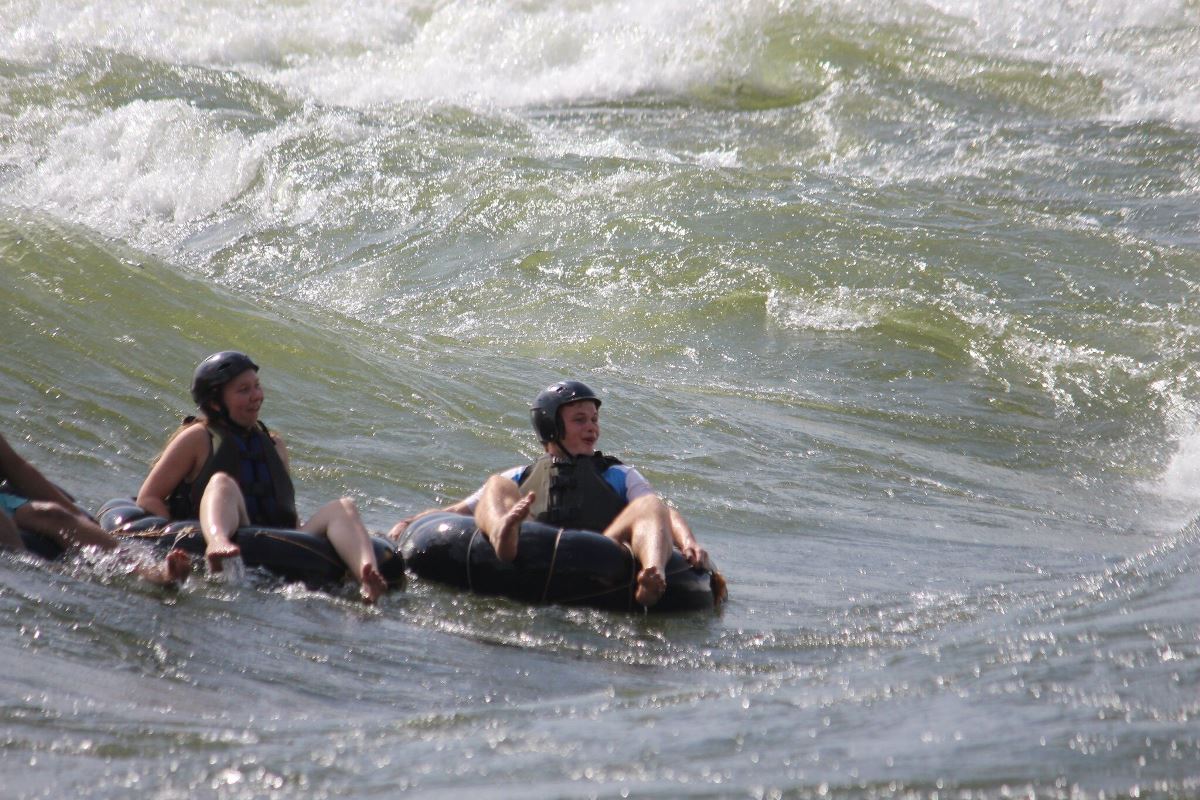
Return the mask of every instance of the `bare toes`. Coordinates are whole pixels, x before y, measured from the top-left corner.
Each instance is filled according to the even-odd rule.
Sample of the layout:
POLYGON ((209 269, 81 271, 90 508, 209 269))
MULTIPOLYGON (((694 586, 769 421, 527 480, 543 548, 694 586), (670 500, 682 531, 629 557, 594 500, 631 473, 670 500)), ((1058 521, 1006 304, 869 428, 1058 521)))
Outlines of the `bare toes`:
POLYGON ((639 604, 646 606, 652 606, 660 600, 666 589, 666 582, 658 568, 652 566, 639 571, 637 578, 637 587, 634 597, 639 604))
POLYGON ((206 557, 210 571, 215 573, 223 571, 224 563, 227 559, 240 557, 240 549, 235 545, 231 544, 227 547, 211 548, 206 552, 206 557))
POLYGON ((373 564, 365 564, 362 570, 360 593, 364 602, 371 605, 388 590, 386 581, 373 564))
POLYGON ((190 575, 192 566, 190 554, 181 549, 175 548, 168 553, 165 560, 167 574, 169 579, 174 582, 180 582, 186 579, 190 575))

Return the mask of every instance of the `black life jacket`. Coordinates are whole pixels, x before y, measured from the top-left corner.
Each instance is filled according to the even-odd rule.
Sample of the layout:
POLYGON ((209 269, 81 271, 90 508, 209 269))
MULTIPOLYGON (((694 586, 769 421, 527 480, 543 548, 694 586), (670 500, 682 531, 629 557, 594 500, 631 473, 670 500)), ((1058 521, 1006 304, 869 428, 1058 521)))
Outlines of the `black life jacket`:
POLYGON ((181 483, 168 498, 171 519, 194 519, 198 517, 200 502, 208 483, 215 473, 224 472, 236 480, 244 498, 251 524, 269 527, 294 528, 299 525, 293 483, 266 426, 260 421, 257 428, 246 431, 238 431, 212 421, 206 426, 210 437, 210 455, 194 481, 181 483))
POLYGON ((621 461, 596 451, 593 455, 564 459, 546 454, 524 470, 518 483, 523 494, 537 493, 530 514, 537 521, 565 528, 583 529, 603 532, 626 506, 628 502, 602 477, 605 471, 621 461))

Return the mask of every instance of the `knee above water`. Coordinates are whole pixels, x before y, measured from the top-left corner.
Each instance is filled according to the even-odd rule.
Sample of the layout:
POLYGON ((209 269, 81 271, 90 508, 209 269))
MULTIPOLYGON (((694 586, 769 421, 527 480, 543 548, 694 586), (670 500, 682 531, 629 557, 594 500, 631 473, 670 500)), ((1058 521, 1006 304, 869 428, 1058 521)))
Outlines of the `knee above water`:
POLYGON ((75 520, 75 514, 58 503, 51 501, 31 500, 22 507, 29 513, 36 514, 40 519, 58 521, 75 520))
POLYGON ((334 501, 338 507, 340 512, 352 518, 357 518, 359 514, 355 501, 351 497, 345 496, 334 501))
POLYGON ((223 472, 216 472, 210 479, 208 485, 205 490, 206 494, 213 491, 226 491, 234 489, 240 492, 240 488, 235 479, 227 473, 223 472))
POLYGON ((639 497, 629 502, 628 508, 635 509, 641 513, 649 513, 658 516, 665 516, 669 514, 668 508, 663 500, 656 495, 651 494, 639 497))

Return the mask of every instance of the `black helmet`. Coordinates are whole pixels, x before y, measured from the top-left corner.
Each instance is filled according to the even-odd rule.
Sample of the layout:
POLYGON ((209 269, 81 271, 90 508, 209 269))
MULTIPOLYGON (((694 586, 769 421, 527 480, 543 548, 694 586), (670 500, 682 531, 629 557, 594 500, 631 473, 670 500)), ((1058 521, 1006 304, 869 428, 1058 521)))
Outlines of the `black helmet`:
POLYGON ((562 406, 581 400, 592 400, 599 408, 601 401, 589 387, 578 381, 569 380, 556 383, 543 390, 537 395, 531 408, 531 420, 535 431, 544 445, 562 438, 564 431, 558 413, 562 406))
POLYGON ((248 369, 259 370, 258 366, 246 354, 236 351, 223 351, 211 355, 200 362, 194 373, 191 390, 192 396, 197 405, 201 408, 218 393, 221 387, 248 369))

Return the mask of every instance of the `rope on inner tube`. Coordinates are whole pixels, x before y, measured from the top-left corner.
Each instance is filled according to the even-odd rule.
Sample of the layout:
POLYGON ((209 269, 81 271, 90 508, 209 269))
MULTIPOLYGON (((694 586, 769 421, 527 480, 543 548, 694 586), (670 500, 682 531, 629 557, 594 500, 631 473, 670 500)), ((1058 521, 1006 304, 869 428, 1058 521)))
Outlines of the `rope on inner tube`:
POLYGON ((181 540, 186 537, 189 536, 198 531, 203 535, 203 532, 197 527, 192 526, 188 526, 183 528, 177 532, 172 543, 172 547, 178 547, 181 540))
MULTIPOLYGON (((639 562, 629 543, 621 542, 622 546, 628 551, 631 559, 631 568, 629 584, 627 588, 629 601, 629 607, 632 609, 636 603, 635 599, 636 593, 636 582, 638 571, 639 562)), ((643 607, 644 612, 647 607, 643 607)))
POLYGON ((544 587, 541 599, 541 603, 546 604, 548 595, 550 584, 553 577, 559 545, 564 529, 560 527, 556 536, 550 564, 547 571, 546 581, 544 587))
POLYGON ((609 589, 603 590, 589 594, 574 595, 561 597, 555 602, 569 605, 592 599, 606 596, 622 590, 628 595, 628 587, 622 587, 618 586, 609 589))
POLYGON ((307 544, 269 533, 263 532, 261 536, 293 546, 297 547, 308 552, 332 565, 339 566, 345 566, 349 572, 349 567, 342 562, 334 559, 307 544))
POLYGON ((471 570, 471 562, 472 564, 471 554, 475 541, 481 533, 480 529, 476 527, 468 544, 466 559, 466 573, 468 590, 474 592, 471 570))

